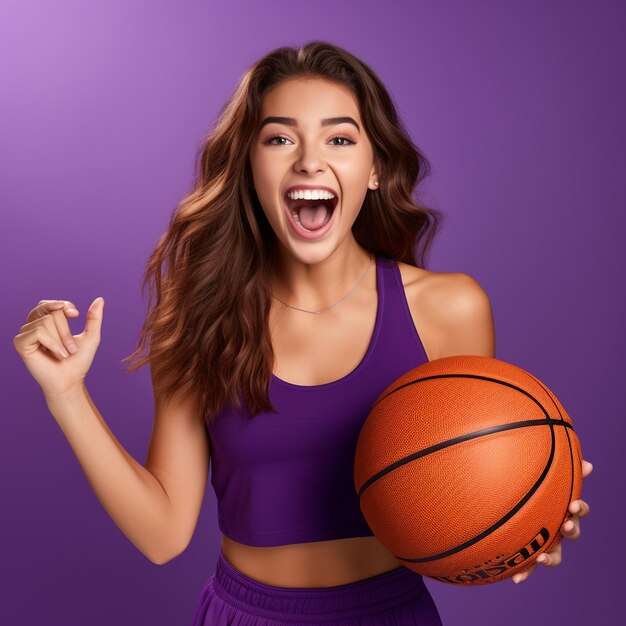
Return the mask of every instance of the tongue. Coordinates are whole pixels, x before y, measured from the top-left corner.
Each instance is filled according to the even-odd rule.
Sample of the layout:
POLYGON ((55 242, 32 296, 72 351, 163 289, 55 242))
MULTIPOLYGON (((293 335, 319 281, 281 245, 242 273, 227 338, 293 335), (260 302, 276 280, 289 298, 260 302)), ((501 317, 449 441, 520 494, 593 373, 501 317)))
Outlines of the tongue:
POLYGON ((310 205, 301 207, 299 210, 299 215, 301 224, 309 230, 316 230, 322 227, 327 222, 328 210, 326 205, 322 203, 315 206, 310 205))

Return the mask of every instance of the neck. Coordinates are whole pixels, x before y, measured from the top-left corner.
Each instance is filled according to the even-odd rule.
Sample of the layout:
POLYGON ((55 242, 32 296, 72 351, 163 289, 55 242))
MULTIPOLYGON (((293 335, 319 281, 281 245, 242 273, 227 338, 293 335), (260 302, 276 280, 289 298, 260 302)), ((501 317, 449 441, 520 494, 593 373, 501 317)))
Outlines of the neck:
POLYGON ((339 248, 328 256, 319 259, 313 258, 299 258, 290 253, 280 255, 274 277, 273 294, 290 305, 309 310, 318 310, 334 304, 352 290, 366 271, 372 255, 358 244, 348 249, 339 248))

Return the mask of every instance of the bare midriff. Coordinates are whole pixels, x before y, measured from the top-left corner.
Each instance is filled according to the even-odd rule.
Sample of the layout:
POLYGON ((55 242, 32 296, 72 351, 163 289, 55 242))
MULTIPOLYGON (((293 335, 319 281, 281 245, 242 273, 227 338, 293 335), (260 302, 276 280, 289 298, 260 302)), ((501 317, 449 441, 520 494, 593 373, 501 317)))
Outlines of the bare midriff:
POLYGON ((399 568, 404 565, 384 547, 377 538, 373 536, 266 547, 251 546, 234 541, 222 534, 222 551, 225 559, 236 569, 247 577, 267 585, 282 587, 329 587, 352 583, 399 568))

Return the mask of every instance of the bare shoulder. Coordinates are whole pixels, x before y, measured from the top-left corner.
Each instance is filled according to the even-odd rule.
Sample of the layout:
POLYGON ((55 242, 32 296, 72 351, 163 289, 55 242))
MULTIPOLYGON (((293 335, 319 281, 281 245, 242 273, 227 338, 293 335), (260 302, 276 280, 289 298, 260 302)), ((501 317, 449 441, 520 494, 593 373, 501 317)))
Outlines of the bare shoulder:
POLYGON ((398 262, 410 312, 427 354, 430 360, 458 354, 470 354, 495 356, 495 335, 491 304, 488 295, 478 281, 468 274, 460 272, 436 272, 398 262))

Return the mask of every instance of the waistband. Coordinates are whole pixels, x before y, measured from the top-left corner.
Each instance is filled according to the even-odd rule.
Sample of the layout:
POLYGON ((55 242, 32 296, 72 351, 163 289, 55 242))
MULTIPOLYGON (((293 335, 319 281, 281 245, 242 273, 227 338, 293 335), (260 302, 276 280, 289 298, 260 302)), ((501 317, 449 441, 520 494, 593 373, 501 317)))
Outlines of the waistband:
POLYGON ((305 616, 308 620, 313 622, 362 616, 387 609, 415 598, 426 588, 422 576, 404 566, 372 577, 351 583, 332 587, 294 588, 267 585, 247 577, 228 562, 220 549, 214 580, 216 593, 225 601, 239 609, 257 616, 284 620, 290 616, 296 618, 305 616))

